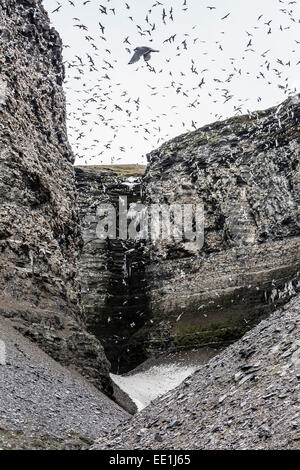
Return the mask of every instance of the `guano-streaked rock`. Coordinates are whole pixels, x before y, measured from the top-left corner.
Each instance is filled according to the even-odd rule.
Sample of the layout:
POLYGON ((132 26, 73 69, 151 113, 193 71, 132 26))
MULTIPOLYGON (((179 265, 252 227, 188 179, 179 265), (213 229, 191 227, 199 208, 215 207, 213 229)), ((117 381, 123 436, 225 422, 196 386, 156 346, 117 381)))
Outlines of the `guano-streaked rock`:
POLYGON ((204 345, 225 346, 239 337, 262 317, 295 294, 299 284, 300 258, 300 229, 299 210, 300 100, 298 95, 276 107, 254 113, 250 116, 241 116, 214 123, 171 140, 149 155, 147 171, 144 178, 145 198, 147 204, 204 204, 204 245, 199 252, 191 251, 186 243, 169 240, 160 241, 150 246, 150 263, 147 268, 149 308, 153 324, 150 333, 150 351, 185 349, 204 345))
POLYGON ((14 321, 15 327, 25 335, 38 342, 42 349, 62 363, 68 365, 72 364, 101 389, 111 394, 111 384, 108 373, 109 365, 99 341, 85 330, 84 319, 80 302, 80 285, 77 275, 77 263, 82 244, 72 163, 74 159, 67 137, 66 124, 65 97, 62 86, 64 75, 62 59, 62 43, 57 33, 49 24, 49 20, 40 0, 0 0, 0 215, 0 313, 14 321))

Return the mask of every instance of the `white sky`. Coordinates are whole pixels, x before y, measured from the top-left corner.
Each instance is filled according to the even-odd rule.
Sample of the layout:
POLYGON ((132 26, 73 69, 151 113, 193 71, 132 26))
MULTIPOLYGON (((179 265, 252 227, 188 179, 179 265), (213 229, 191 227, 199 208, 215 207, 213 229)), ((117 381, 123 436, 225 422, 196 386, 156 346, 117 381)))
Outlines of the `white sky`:
POLYGON ((300 56, 299 1, 277 0, 160 0, 90 0, 84 6, 85 0, 42 0, 52 22, 62 37, 64 45, 64 56, 67 77, 65 85, 68 107, 69 140, 77 157, 75 164, 144 163, 146 153, 157 147, 170 138, 208 123, 250 110, 263 109, 281 102, 290 94, 300 90, 300 56), (127 65, 136 46, 151 46, 161 52, 152 54, 150 64, 155 71, 148 69, 143 60, 133 65, 127 65), (175 35, 175 41, 164 42, 168 37, 175 35), (106 8, 107 14, 101 13, 100 5, 106 8), (172 6, 174 22, 169 19, 172 6), (166 13, 165 25, 162 18, 163 9, 166 13), (99 22, 106 28, 101 34, 99 22), (85 25, 86 31, 74 25, 85 25), (204 86, 198 87, 204 77, 204 86), (123 43, 127 36, 130 44, 123 43), (50 13, 60 6, 59 11, 50 13))

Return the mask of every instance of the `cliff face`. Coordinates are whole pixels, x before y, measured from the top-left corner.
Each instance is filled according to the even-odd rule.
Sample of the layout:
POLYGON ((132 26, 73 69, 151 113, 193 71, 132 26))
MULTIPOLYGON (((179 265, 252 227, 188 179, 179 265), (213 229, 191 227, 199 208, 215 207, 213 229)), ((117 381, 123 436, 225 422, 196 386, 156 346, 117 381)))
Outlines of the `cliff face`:
POLYGON ((299 287, 300 256, 299 243, 299 178, 300 106, 299 97, 294 97, 276 108, 215 123, 172 140, 150 154, 146 174, 141 181, 128 185, 127 177, 115 171, 93 167, 76 169, 76 175, 83 228, 84 248, 80 264, 85 284, 83 300, 87 311, 87 320, 90 330, 102 339, 114 371, 123 372, 133 368, 147 357, 162 351, 173 351, 205 346, 224 347, 239 338, 265 315, 295 294, 299 287), (172 239, 145 242, 145 246, 132 241, 111 240, 102 242, 97 238, 96 227, 99 220, 96 214, 99 203, 109 202, 118 208, 118 195, 127 195, 128 203, 140 201, 150 208, 152 204, 191 204, 204 205, 204 245, 198 250, 190 244, 172 239))
POLYGON ((276 304, 286 301, 294 293, 299 284, 300 256, 299 192, 300 116, 300 101, 298 95, 276 108, 215 123, 174 139, 149 155, 149 163, 144 182, 147 203, 204 204, 204 246, 197 252, 190 249, 188 245, 171 240, 161 241, 151 246, 151 262, 147 270, 150 307, 154 326, 150 332, 150 348, 154 351, 162 349, 179 349, 209 344, 222 346, 237 338, 259 318, 273 309, 276 304))
POLYGON ((111 363, 113 372, 122 373, 132 369, 146 359, 148 342, 144 326, 148 319, 148 300, 146 291, 145 268, 145 260, 143 244, 132 240, 100 240, 97 235, 96 230, 99 219, 97 215, 97 208, 102 204, 111 204, 118 212, 120 195, 127 198, 127 206, 141 202, 141 176, 146 168, 125 165, 124 167, 75 167, 78 199, 84 244, 80 260, 80 268, 82 283, 82 299, 86 315, 86 320, 89 330, 101 339, 106 354, 111 363))
POLYGON ((67 139, 65 117, 65 101, 62 85, 64 74, 61 54, 62 46, 61 41, 54 29, 50 28, 48 17, 39 0, 0 0, 0 202, 0 264, 1 314, 11 318, 22 333, 38 341, 42 348, 56 359, 65 364, 72 364, 102 388, 109 392, 108 364, 99 341, 86 333, 83 327, 80 303, 80 287, 76 278, 78 257, 82 243, 74 183, 73 156, 67 139))
POLYGON ((294 97, 278 107, 256 113, 251 117, 243 116, 216 123, 174 139, 149 155, 149 164, 141 185, 140 179, 128 185, 128 175, 98 167, 75 169, 83 229, 84 247, 80 265, 85 284, 83 300, 86 310, 89 329, 102 339, 115 373, 132 369, 150 355, 163 351, 173 351, 204 346, 224 347, 240 337, 262 317, 295 294, 299 287, 300 256, 299 243, 299 129, 300 107, 299 97, 294 97), (185 204, 204 205, 204 245, 198 250, 190 244, 172 239, 146 242, 146 247, 131 240, 126 241, 116 240, 101 241, 97 238, 96 227, 99 219, 96 214, 98 204, 109 202, 117 208, 119 195, 128 196, 128 203, 141 201, 150 208, 152 204, 185 204))

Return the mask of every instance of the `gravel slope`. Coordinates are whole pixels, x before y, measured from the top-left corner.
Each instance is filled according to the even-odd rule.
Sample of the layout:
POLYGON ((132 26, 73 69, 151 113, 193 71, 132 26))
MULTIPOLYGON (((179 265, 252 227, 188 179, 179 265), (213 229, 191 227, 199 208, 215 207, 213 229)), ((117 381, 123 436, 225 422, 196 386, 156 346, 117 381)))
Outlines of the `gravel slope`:
POLYGON ((244 449, 300 449, 300 296, 298 296, 246 334, 243 338, 220 353, 183 382, 179 387, 156 400, 131 420, 123 424, 108 436, 103 436, 94 444, 93 449, 244 449))
POLYGON ((63 367, 48 356, 35 345, 15 331, 10 325, 8 320, 0 319, 0 342, 5 342, 6 358, 0 362, 0 449, 76 449, 87 448, 96 437, 112 430, 123 420, 129 416, 126 412, 100 392, 76 372, 63 367))

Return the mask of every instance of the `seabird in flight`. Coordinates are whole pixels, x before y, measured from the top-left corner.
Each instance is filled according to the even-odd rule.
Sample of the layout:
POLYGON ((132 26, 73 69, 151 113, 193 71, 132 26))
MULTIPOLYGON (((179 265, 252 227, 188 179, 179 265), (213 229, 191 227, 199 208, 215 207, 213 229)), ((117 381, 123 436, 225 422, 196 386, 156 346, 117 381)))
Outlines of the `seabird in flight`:
POLYGON ((134 50, 135 52, 130 61, 129 60, 129 64, 132 64, 138 61, 143 56, 145 61, 147 62, 148 61, 151 59, 151 53, 154 52, 160 52, 157 50, 155 50, 149 47, 136 47, 134 50))

